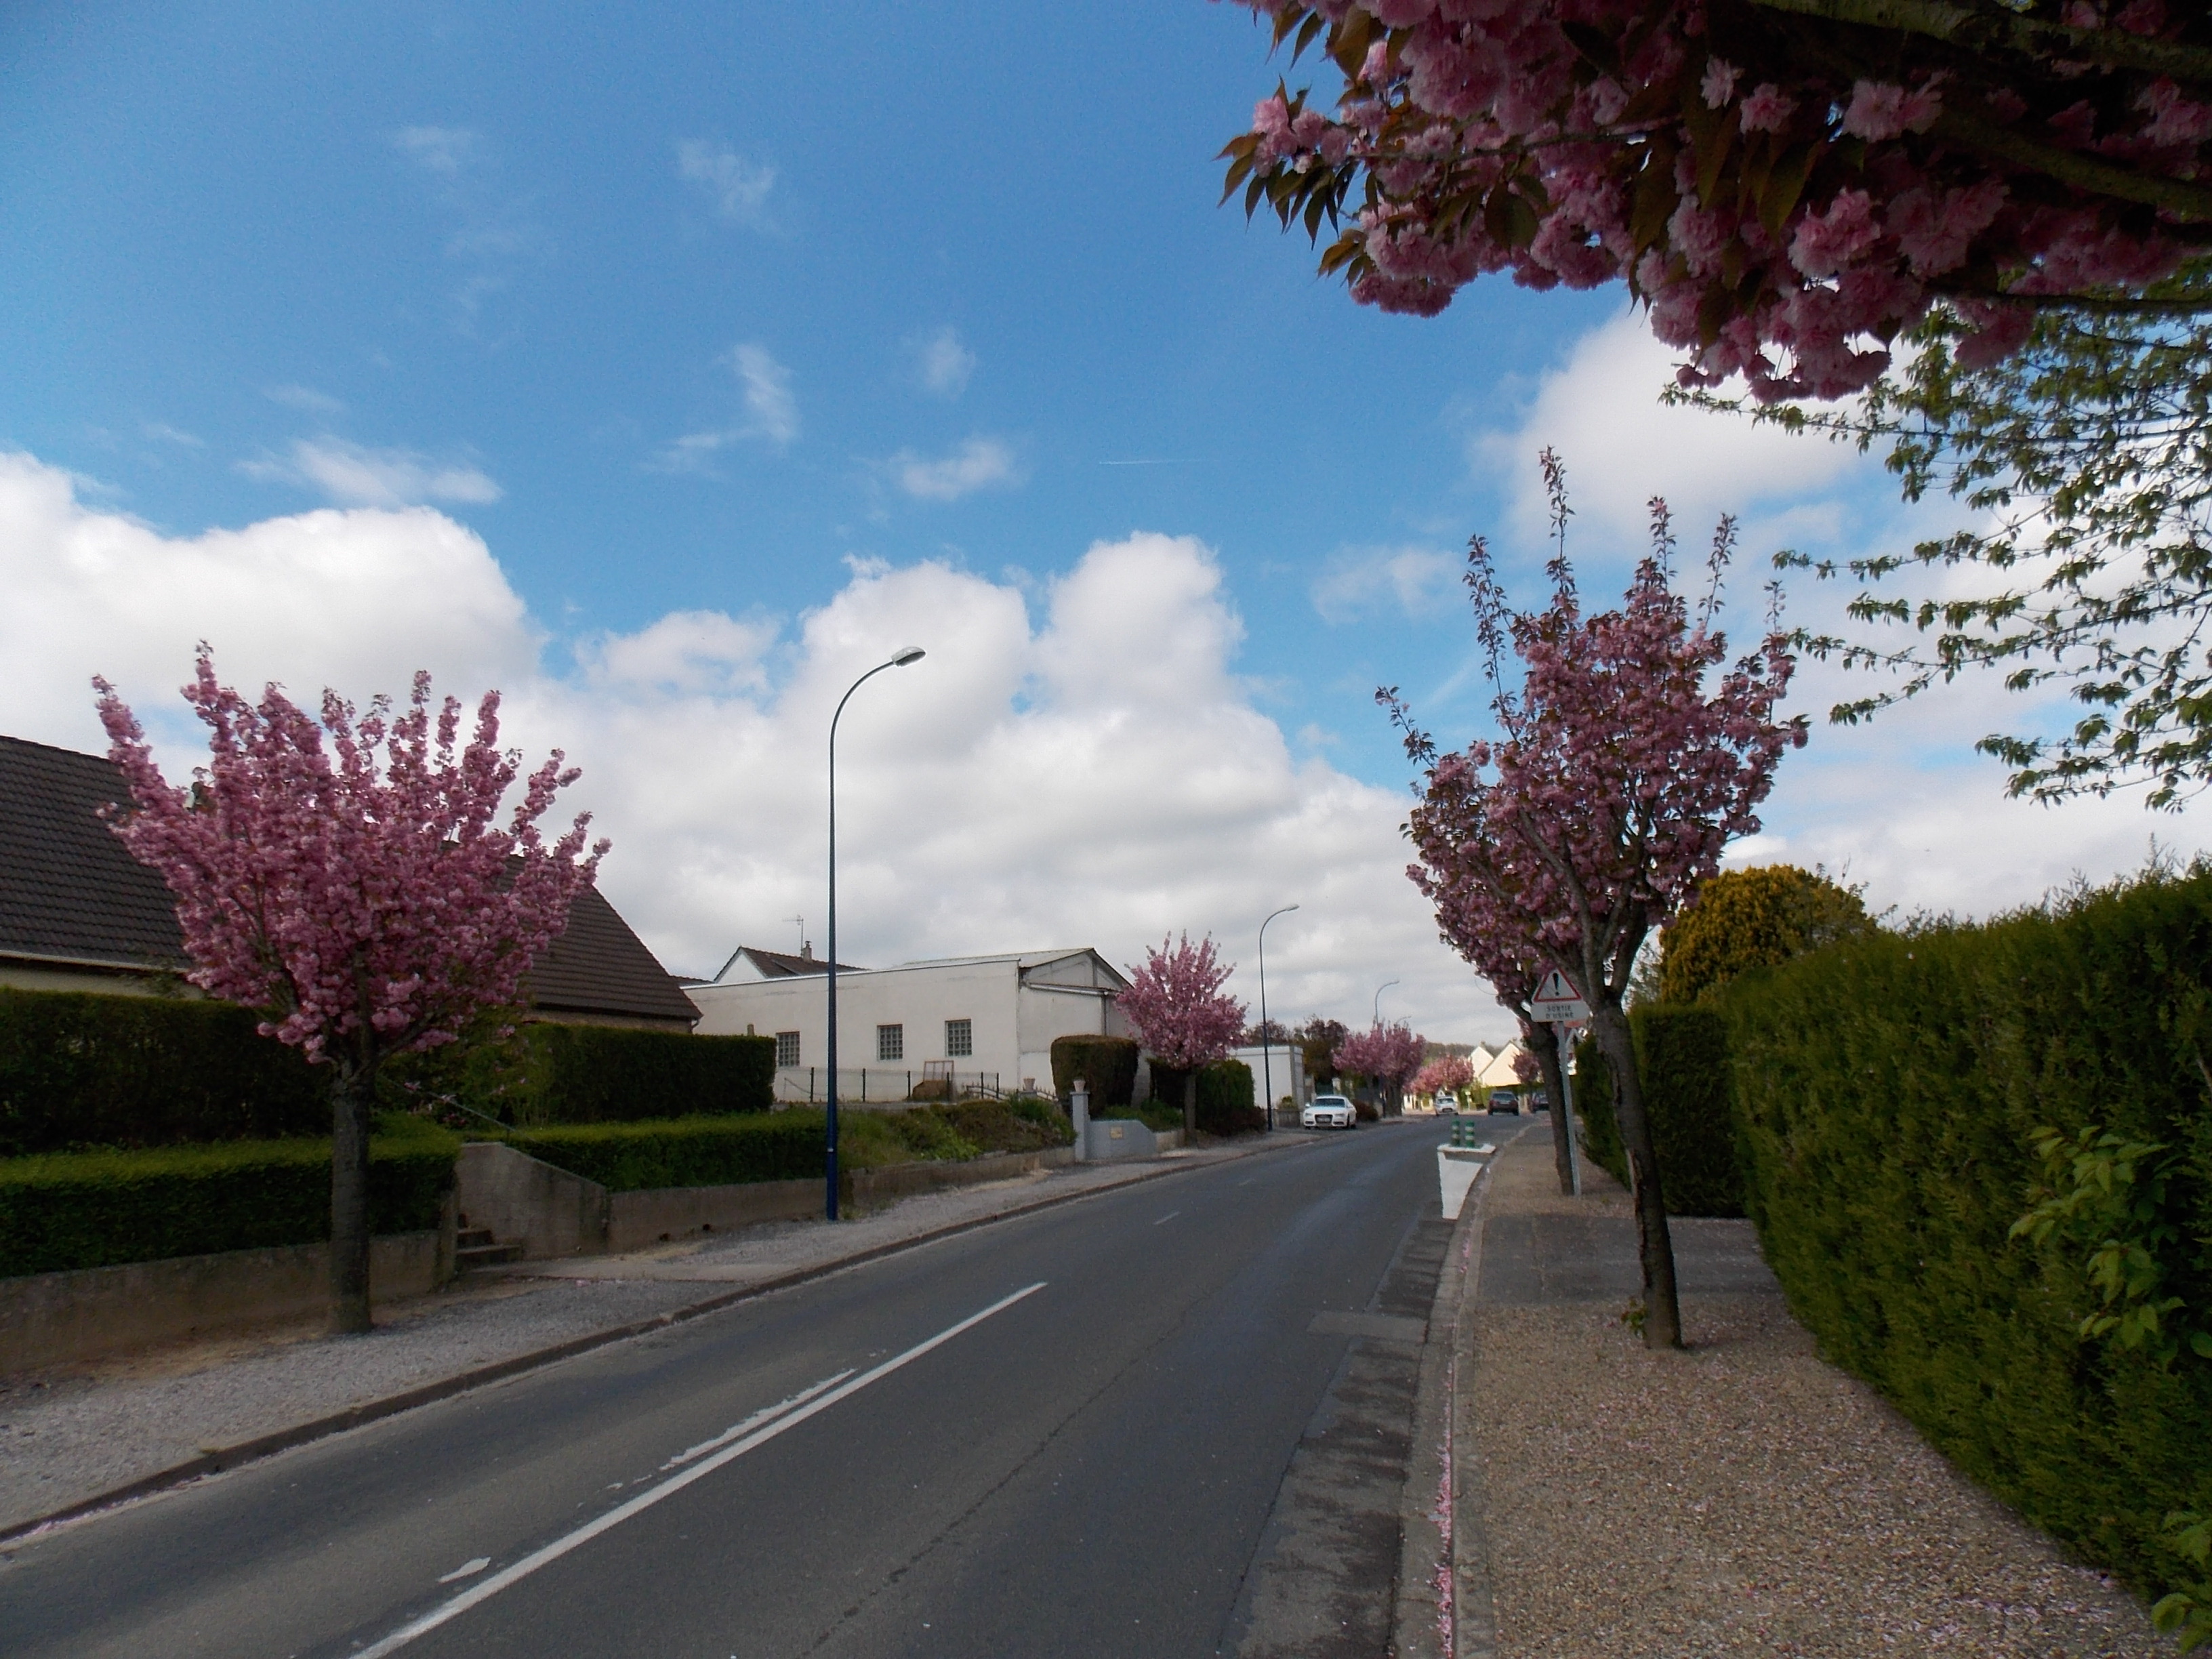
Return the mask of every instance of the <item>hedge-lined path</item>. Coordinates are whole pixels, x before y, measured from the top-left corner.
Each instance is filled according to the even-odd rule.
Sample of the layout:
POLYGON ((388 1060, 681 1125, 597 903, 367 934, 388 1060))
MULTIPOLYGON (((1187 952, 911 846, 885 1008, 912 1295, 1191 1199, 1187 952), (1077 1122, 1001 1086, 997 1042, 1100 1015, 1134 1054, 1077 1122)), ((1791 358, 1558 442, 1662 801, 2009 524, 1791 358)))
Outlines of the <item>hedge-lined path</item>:
POLYGON ((1602 1171, 1585 1166, 1583 1198, 1558 1194, 1548 1128, 1539 1126, 1502 1150, 1489 1180, 1480 1271, 1461 1368, 1462 1443, 1479 1448, 1480 1514, 1462 1522, 1486 1538, 1499 1659, 1800 1656, 1932 1655, 2048 1658, 2171 1654, 2138 1601, 2102 1575, 2067 1562, 2051 1542, 1954 1470, 1872 1390, 1820 1359, 1760 1260, 1748 1221, 1675 1220, 1687 1353, 1650 1353, 1620 1319, 1638 1284, 1630 1197, 1602 1171))
POLYGON ((314 1327, 295 1327, 50 1372, 0 1376, 0 1530, 15 1529, 220 1451, 439 1385, 480 1369, 568 1351, 580 1341, 823 1272, 939 1235, 1096 1192, 1273 1150, 1312 1144, 1316 1134, 1283 1131, 1169 1154, 1151 1163, 1083 1165, 913 1197, 855 1221, 769 1223, 694 1244, 665 1246, 631 1255, 523 1264, 505 1274, 477 1273, 442 1294, 379 1310, 380 1330, 370 1339, 329 1338, 314 1327))

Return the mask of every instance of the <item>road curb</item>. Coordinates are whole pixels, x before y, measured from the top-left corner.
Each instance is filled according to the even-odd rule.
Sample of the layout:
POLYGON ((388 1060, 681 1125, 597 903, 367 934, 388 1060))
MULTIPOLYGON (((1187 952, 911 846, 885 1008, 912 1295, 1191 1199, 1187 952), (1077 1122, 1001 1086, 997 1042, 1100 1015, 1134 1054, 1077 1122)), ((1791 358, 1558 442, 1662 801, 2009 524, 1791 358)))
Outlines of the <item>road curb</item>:
POLYGON ((1459 1368, 1471 1286, 1479 1280, 1484 1215, 1494 1155, 1468 1194, 1452 1235, 1432 1303, 1419 1365, 1410 1451, 1401 1505, 1401 1547, 1393 1621, 1393 1653, 1400 1659, 1492 1659, 1495 1626, 1482 1515, 1480 1462, 1469 1438, 1461 1432, 1459 1368))
POLYGON ((1053 1194, 989 1215, 969 1218, 684 1304, 645 1319, 611 1327, 398 1392, 198 1456, 33 1518, 0 1527, 0 1547, 15 1543, 35 1533, 264 1459, 274 1455, 537 1370, 605 1346, 666 1329, 729 1307, 940 1240, 1062 1206, 1249 1157, 1321 1143, 1300 1139, 1249 1148, 1230 1158, 1200 1164, 1178 1163, 1084 1191, 1053 1194))

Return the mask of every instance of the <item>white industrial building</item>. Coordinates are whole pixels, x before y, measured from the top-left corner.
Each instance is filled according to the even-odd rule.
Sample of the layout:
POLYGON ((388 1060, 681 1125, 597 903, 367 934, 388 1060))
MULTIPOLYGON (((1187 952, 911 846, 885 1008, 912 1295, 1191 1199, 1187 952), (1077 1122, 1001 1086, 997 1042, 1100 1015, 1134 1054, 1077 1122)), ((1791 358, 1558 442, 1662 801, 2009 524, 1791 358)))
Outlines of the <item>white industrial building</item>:
MULTIPOLYGON (((1050 1042, 1064 1035, 1131 1035, 1115 1000, 1129 982, 1093 949, 1084 947, 921 961, 878 970, 839 967, 839 1096, 848 1100, 900 1100, 918 1083, 940 1078, 1007 1091, 1020 1088, 1052 1092, 1050 1042)), ((825 961, 741 946, 710 982, 686 985, 701 1013, 698 1033, 774 1035, 777 1042, 776 1092, 784 1100, 823 1099, 828 1094, 825 961)))

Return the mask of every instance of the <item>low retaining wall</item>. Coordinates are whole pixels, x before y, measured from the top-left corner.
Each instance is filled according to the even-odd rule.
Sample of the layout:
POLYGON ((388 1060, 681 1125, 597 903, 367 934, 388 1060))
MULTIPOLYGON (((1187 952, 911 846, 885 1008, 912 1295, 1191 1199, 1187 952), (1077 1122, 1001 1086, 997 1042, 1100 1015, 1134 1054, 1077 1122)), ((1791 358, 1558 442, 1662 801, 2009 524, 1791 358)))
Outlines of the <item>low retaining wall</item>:
MULTIPOLYGON (((544 1260, 579 1255, 622 1252, 763 1223, 819 1216, 824 1206, 823 1183, 815 1179, 614 1192, 497 1143, 473 1143, 464 1148, 458 1173, 458 1205, 463 1226, 487 1228, 499 1242, 520 1243, 525 1259, 544 1260)), ((841 1183, 841 1207, 864 1212, 916 1194, 1014 1176, 1073 1162, 1071 1147, 1036 1152, 995 1154, 959 1163, 919 1162, 846 1172, 841 1183)))
MULTIPOLYGON (((13 1371, 82 1361, 254 1325, 319 1316, 329 1309, 329 1246, 317 1243, 132 1263, 98 1268, 0 1279, 0 1370, 13 1371)), ((372 1299, 378 1304, 428 1293, 452 1275, 451 1234, 435 1231, 379 1237, 372 1243, 372 1299)))
MULTIPOLYGON (((809 1179, 696 1188, 650 1189, 610 1194, 606 1249, 617 1253, 765 1222, 817 1218, 825 1208, 824 1182, 809 1179)), ((840 1212, 863 1213, 915 1194, 1018 1176, 1042 1168, 1060 1167, 1073 1162, 1072 1147, 1036 1152, 991 1154, 959 1163, 921 1161, 842 1173, 840 1212)))
POLYGON ((456 1201, 462 1227, 488 1229, 499 1242, 520 1243, 526 1259, 542 1260, 632 1247, 610 1244, 613 1196, 602 1186, 497 1142, 473 1142, 464 1145, 456 1170, 456 1201))

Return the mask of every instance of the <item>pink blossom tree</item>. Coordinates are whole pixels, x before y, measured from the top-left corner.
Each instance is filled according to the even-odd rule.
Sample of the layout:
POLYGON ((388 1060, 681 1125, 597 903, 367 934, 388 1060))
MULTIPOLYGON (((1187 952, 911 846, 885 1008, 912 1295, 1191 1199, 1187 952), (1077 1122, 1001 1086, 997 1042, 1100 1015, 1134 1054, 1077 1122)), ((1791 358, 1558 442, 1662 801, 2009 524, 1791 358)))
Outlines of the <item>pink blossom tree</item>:
POLYGON ((457 750, 461 705, 448 696, 433 715, 428 673, 416 675, 409 707, 395 718, 381 696, 363 714, 326 690, 319 723, 270 685, 258 705, 218 683, 205 645, 184 697, 210 732, 211 757, 188 789, 170 786, 158 769, 137 719, 106 680, 95 678, 100 714, 136 809, 113 826, 132 855, 161 874, 174 896, 192 981, 211 994, 265 1012, 261 1030, 331 1068, 334 1135, 331 1211, 333 1329, 354 1333, 370 1329, 368 1176, 371 1107, 378 1069, 394 1054, 452 1042, 474 1012, 513 1002, 528 964, 562 932, 576 893, 592 879, 606 842, 584 851, 587 815, 548 847, 536 824, 575 775, 558 750, 527 779, 504 829, 498 809, 519 775, 519 756, 498 750, 498 693, 482 699, 471 741, 457 750))
POLYGON ((1366 1032, 1352 1034, 1338 1045, 1333 1058, 1338 1070, 1357 1075, 1384 1093, 1383 1104, 1394 1116, 1400 1109, 1404 1089, 1422 1067, 1427 1042, 1402 1022, 1386 1026, 1377 1023, 1366 1032))
POLYGON ((2039 307, 2161 308, 2142 293, 2212 236, 2212 43, 2203 7, 2153 0, 2039 0, 2033 5, 1858 0, 1244 0, 1297 55, 1318 40, 1344 79, 1333 112, 1279 86, 1226 149, 1227 185, 1318 238, 1323 221, 1343 228, 1320 260, 1364 304, 1429 316, 1479 275, 1508 270, 1525 287, 1584 289, 1625 279, 1662 340, 1688 353, 1683 383, 1706 386, 1740 374, 1757 399, 1838 397, 1869 386, 1888 364, 1887 341, 1939 302, 1954 309, 1972 337, 1958 355, 1967 368, 1999 360, 2020 346, 2039 307))
POLYGON ((1407 872, 1477 963, 1497 963, 1523 994, 1530 965, 1557 969, 1590 1007, 1595 1034, 1613 1074, 1620 1123, 1635 1190, 1648 1344, 1680 1346, 1680 1316, 1664 1200, 1623 1002, 1638 949, 1652 929, 1692 902, 1732 838, 1753 833, 1782 754, 1805 741, 1804 722, 1776 716, 1795 665, 1776 618, 1758 648, 1730 666, 1712 615, 1735 529, 1724 518, 1712 545, 1711 589, 1694 617, 1672 587, 1673 541, 1663 501, 1652 502, 1652 550, 1638 565, 1620 611, 1584 614, 1565 552, 1566 499, 1563 470, 1548 450, 1542 459, 1558 546, 1547 568, 1554 593, 1542 613, 1515 612, 1508 605, 1481 538, 1470 542, 1468 576, 1500 736, 1443 756, 1389 688, 1376 693, 1405 732, 1408 754, 1424 770, 1423 795, 1407 825, 1420 860, 1407 872), (1522 666, 1518 690, 1506 684, 1503 657, 1509 647, 1522 666))
POLYGON ((1474 1070, 1467 1056, 1447 1055, 1424 1064, 1414 1075, 1409 1085, 1410 1092, 1432 1097, 1444 1093, 1458 1094, 1472 1086, 1474 1070))
POLYGON ((1194 946, 1185 933, 1173 946, 1164 939, 1161 947, 1147 950, 1145 966, 1129 969, 1131 984, 1116 1000, 1148 1054, 1185 1073, 1183 1110, 1186 1136, 1194 1138, 1197 1130, 1196 1095, 1198 1070, 1229 1054, 1244 1028, 1246 1006, 1220 988, 1234 971, 1234 964, 1221 961, 1210 934, 1194 946))

